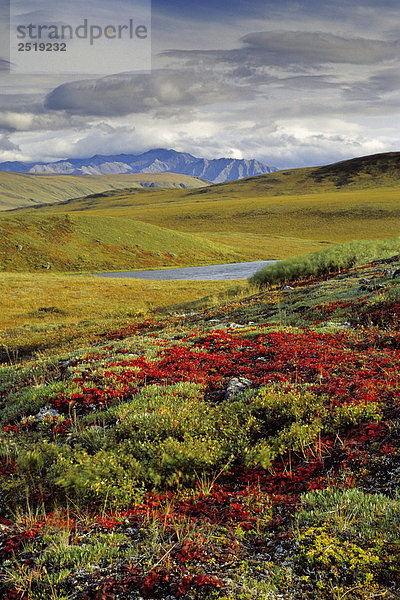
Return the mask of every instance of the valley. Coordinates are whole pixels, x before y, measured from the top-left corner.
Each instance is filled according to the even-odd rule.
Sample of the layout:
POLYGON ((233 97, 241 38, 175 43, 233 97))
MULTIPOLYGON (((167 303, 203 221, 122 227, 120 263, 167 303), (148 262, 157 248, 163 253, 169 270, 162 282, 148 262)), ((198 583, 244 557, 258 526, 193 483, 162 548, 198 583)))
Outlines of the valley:
MULTIPOLYGON (((388 153, 329 166, 286 171, 210 186, 194 181, 198 189, 146 188, 109 190, 45 205, 0 214, 0 269, 7 271, 39 270, 48 264, 56 271, 82 271, 127 270, 280 259, 313 251, 328 245, 358 239, 390 238, 397 235, 400 212, 400 197, 396 167, 400 155, 388 153)), ((161 174, 162 178, 171 177, 171 186, 177 185, 176 175, 161 174)), ((37 176, 21 175, 35 180, 37 176)))

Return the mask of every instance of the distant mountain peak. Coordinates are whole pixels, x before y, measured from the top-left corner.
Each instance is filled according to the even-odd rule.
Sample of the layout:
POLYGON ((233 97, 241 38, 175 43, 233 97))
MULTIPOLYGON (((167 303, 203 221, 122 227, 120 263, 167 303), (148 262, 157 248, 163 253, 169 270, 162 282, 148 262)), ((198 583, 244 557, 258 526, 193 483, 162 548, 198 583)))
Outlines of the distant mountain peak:
POLYGON ((5 171, 35 173, 52 173, 68 175, 100 175, 169 172, 199 177, 213 182, 219 183, 278 171, 276 168, 266 165, 256 160, 227 158, 209 159, 199 158, 189 154, 170 149, 156 148, 137 155, 133 154, 105 155, 97 154, 89 158, 76 159, 70 158, 53 162, 39 162, 35 163, 11 162, 0 163, 0 170, 5 171))

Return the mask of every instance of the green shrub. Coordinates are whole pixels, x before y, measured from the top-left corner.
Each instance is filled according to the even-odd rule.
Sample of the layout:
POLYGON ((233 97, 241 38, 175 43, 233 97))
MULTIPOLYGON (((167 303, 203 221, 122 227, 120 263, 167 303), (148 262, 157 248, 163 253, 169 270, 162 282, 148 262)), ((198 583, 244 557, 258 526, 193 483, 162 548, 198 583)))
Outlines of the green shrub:
POLYGON ((76 452, 69 457, 61 457, 54 465, 54 470, 57 475, 55 481, 56 485, 64 489, 67 496, 84 504, 97 503, 108 503, 115 506, 128 506, 143 495, 143 488, 138 481, 138 474, 140 470, 140 466, 131 456, 127 461, 121 448, 116 448, 114 452, 109 452, 102 450, 92 456, 83 451, 76 452))
POLYGON ((345 597, 365 599, 386 596, 395 581, 399 581, 400 573, 400 543, 398 534, 400 523, 400 497, 391 499, 381 494, 366 494, 358 489, 349 489, 343 490, 330 488, 325 490, 314 491, 302 496, 302 506, 296 517, 294 533, 298 546, 298 553, 296 559, 297 568, 302 574, 302 581, 313 582, 313 588, 319 590, 319 598, 345 597), (333 596, 333 589, 337 595, 333 596))
POLYGON ((400 525, 400 494, 397 498, 392 499, 383 494, 367 494, 356 488, 344 490, 329 488, 324 490, 313 491, 302 496, 302 506, 297 516, 297 526, 300 528, 304 526, 316 526, 327 522, 336 534, 348 534, 366 540, 379 537, 387 541, 396 541, 399 537, 398 533, 400 525))
POLYGON ((400 251, 400 238, 394 238, 387 240, 378 240, 354 241, 327 247, 322 250, 308 254, 292 257, 263 268, 252 276, 249 281, 254 284, 275 284, 298 279, 322 276, 355 266, 367 263, 374 259, 388 257, 400 251))
POLYGON ((328 433, 332 433, 367 422, 374 423, 381 421, 382 417, 382 410, 376 402, 371 402, 366 404, 344 404, 338 406, 327 415, 326 423, 323 429, 328 433))
POLYGON ((252 466, 260 465, 264 468, 270 468, 276 458, 294 452, 305 458, 313 451, 321 436, 323 428, 322 419, 328 413, 323 405, 323 399, 308 392, 294 391, 285 392, 274 388, 263 388, 252 399, 251 409, 258 422, 257 439, 253 445, 248 448, 245 457, 245 464, 252 466))

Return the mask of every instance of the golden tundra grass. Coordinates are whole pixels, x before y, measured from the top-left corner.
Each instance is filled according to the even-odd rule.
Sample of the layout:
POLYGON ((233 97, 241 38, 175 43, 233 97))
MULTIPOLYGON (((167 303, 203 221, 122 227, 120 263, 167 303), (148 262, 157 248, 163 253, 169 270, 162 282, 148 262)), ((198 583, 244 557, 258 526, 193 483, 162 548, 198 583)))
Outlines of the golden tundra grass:
MULTIPOLYGON (((141 195, 142 203, 136 203, 133 196, 129 207, 129 195, 124 195, 125 207, 100 206, 91 210, 90 214, 111 214, 125 216, 149 223, 161 223, 165 227, 189 233, 201 233, 204 238, 209 233, 236 233, 269 236, 279 236, 280 244, 285 244, 285 238, 292 238, 312 242, 342 242, 354 239, 377 239, 381 237, 393 237, 398 234, 400 211, 400 187, 346 191, 326 192, 298 195, 266 196, 260 191, 255 195, 250 195, 252 190, 243 189, 243 195, 216 196, 214 188, 206 189, 204 193, 188 192, 166 192, 162 194, 155 192, 152 198, 141 195), (143 197, 148 200, 145 204, 143 197)), ((226 234, 226 244, 230 238, 226 234)))
POLYGON ((186 303, 204 300, 205 303, 227 298, 235 290, 245 290, 248 284, 244 281, 203 281, 199 282, 183 281, 174 281, 170 282, 129 279, 112 279, 81 275, 76 276, 44 273, 0 273, 0 347, 8 349, 10 353, 10 358, 20 351, 60 347, 71 340, 74 344, 78 342, 93 341, 96 336, 119 327, 129 325, 138 317, 150 316, 157 307, 174 307, 186 303))
POLYGON ((229 245, 248 254, 250 249, 260 258, 281 258, 318 249, 321 244, 346 242, 355 239, 376 239, 398 236, 400 219, 400 186, 350 190, 326 191, 322 188, 320 192, 272 195, 257 182, 257 187, 250 181, 247 187, 240 182, 207 188, 203 190, 178 190, 121 192, 112 197, 95 200, 80 199, 62 206, 56 205, 44 208, 40 213, 70 213, 96 217, 122 217, 187 233, 198 235, 205 239, 229 245))

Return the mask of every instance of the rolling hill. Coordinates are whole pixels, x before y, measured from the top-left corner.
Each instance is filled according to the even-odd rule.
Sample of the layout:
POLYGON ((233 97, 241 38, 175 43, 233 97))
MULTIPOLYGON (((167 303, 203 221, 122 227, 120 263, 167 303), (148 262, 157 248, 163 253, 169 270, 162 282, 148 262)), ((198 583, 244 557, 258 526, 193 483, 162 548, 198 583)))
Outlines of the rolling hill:
POLYGON ((157 173, 133 175, 98 175, 84 176, 29 174, 0 171, 0 210, 8 210, 25 206, 52 203, 89 194, 112 190, 127 188, 192 188, 207 186, 208 182, 191 176, 168 173, 157 173))
POLYGON ((323 166, 284 170, 272 173, 244 179, 236 182, 229 182, 212 187, 212 194, 261 194, 267 196, 316 193, 346 190, 359 190, 375 188, 400 186, 400 152, 391 152, 360 157, 323 166))
MULTIPOLYGON (((89 254, 94 260, 56 262, 53 256, 52 241, 49 237, 48 260, 57 269, 66 270, 70 268, 83 270, 106 269, 115 270, 182 265, 258 260, 280 259, 320 249, 330 244, 358 239, 379 239, 398 236, 400 220, 400 153, 390 153, 345 161, 324 167, 290 170, 197 189, 148 189, 110 190, 56 204, 33 207, 16 213, 23 221, 18 231, 23 232, 35 212, 36 217, 83 218, 91 221, 95 239, 103 239, 102 230, 107 230, 112 217, 115 240, 104 248, 101 261, 98 254, 100 247, 94 243, 89 254), (117 223, 126 226, 131 222, 141 223, 140 228, 144 231, 148 225, 166 228, 172 237, 174 231, 191 236, 186 238, 186 250, 177 257, 165 258, 164 264, 155 252, 145 258, 136 250, 128 255, 116 251, 118 236, 117 223), (211 243, 206 253, 192 251, 199 244, 211 243)), ((17 251, 16 264, 5 260, 6 250, 0 260, 3 270, 15 270, 18 263, 20 271, 25 265, 17 251)), ((0 215, 0 228, 9 232, 14 230, 6 212, 0 215)), ((72 245, 86 247, 87 237, 76 234, 72 245)), ((121 245, 129 246, 142 243, 134 229, 129 242, 121 245)), ((164 251, 157 246, 157 252, 175 254, 167 242, 164 251)), ((10 241, 11 247, 24 244, 19 242, 15 233, 10 241)), ((42 247, 41 260, 46 261, 45 243, 42 247)), ((157 237, 154 233, 149 249, 157 237)))
MULTIPOLYGON (((84 214, 38 215, 27 215, 13 212, 3 214, 0 220, 0 270, 17 272, 40 271, 73 271, 77 272, 140 269, 161 267, 186 266, 193 264, 208 264, 240 261, 243 257, 242 253, 229 245, 202 238, 196 235, 180 232, 118 216, 84 214)), ((253 259, 251 255, 243 259, 253 259)))

